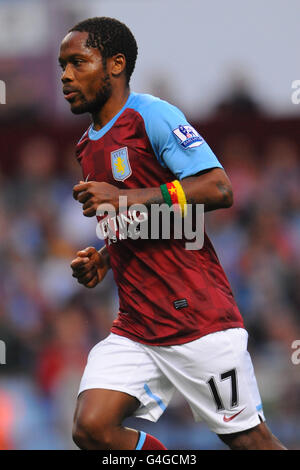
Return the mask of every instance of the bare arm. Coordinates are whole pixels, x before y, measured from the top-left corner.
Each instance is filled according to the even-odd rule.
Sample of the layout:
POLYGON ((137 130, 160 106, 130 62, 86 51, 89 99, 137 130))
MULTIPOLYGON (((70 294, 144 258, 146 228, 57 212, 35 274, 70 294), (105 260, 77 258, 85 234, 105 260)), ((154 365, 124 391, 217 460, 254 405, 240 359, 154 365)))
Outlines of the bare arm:
MULTIPOLYGON (((218 168, 206 171, 194 176, 185 178, 181 182, 186 197, 187 203, 194 204, 204 204, 205 208, 205 211, 209 211, 221 208, 228 208, 232 206, 233 202, 233 196, 231 184, 224 170, 218 168)), ((127 191, 128 201, 128 205, 139 203, 149 206, 154 203, 160 204, 164 202, 161 193, 160 187, 157 188, 141 189, 127 191)))
MULTIPOLYGON (((153 188, 133 189, 120 190, 116 187, 110 184, 102 182, 87 182, 75 186, 73 190, 74 198, 83 204, 83 214, 88 217, 95 216, 98 205, 106 203, 113 205, 118 211, 119 207, 119 196, 127 196, 127 205, 130 206, 134 204, 143 204, 149 207, 152 204, 160 204, 164 203, 160 187, 153 188)), ((231 207, 233 203, 233 197, 231 184, 224 170, 218 168, 199 173, 201 174, 186 178, 180 181, 186 196, 187 203, 196 204, 205 204, 205 211, 209 211, 218 209, 231 207)))
POLYGON ((230 208, 233 204, 233 193, 231 183, 224 170, 216 167, 215 169, 203 172, 197 176, 190 177, 183 180, 181 183, 185 192, 188 193, 187 200, 191 203, 201 203, 205 205, 205 211, 209 211, 221 208, 230 208), (189 188, 185 188, 187 184, 189 188))
MULTIPOLYGON (((113 205, 117 210, 119 207, 119 196, 127 196, 127 202, 128 206, 135 204, 143 204, 148 207, 152 204, 160 204, 164 203, 160 187, 139 189, 121 190, 114 186, 107 183, 92 182, 78 184, 74 188, 74 197, 83 204, 83 212, 85 216, 91 217, 95 215, 99 205, 103 203, 108 203, 113 205)), ((231 184, 224 170, 216 168, 201 173, 192 177, 188 177, 181 181, 182 186, 186 195, 187 203, 194 204, 204 204, 206 212, 222 208, 227 208, 231 206, 233 202, 233 197, 231 184)), ((90 288, 95 287, 105 276, 110 267, 110 257, 106 246, 104 246, 98 251, 92 247, 87 248, 77 253, 77 257, 71 262, 71 267, 73 271, 73 277, 77 278, 78 282, 90 288)))

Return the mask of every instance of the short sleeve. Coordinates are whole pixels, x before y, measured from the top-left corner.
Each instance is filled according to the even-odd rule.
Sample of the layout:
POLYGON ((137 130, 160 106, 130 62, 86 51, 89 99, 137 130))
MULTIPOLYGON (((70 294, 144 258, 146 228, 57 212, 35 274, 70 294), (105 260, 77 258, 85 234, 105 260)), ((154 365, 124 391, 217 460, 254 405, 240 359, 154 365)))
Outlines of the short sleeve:
POLYGON ((169 168, 174 175, 180 180, 186 177, 191 176, 205 170, 213 168, 223 168, 215 155, 209 146, 196 130, 189 124, 184 115, 178 108, 162 100, 156 100, 144 109, 143 115, 146 131, 154 152, 161 165, 169 168))

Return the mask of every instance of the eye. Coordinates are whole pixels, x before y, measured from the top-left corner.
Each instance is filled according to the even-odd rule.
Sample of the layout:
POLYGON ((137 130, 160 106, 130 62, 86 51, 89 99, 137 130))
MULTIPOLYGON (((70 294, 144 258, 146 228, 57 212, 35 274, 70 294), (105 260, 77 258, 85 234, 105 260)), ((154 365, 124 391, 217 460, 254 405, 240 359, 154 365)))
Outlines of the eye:
POLYGON ((63 72, 65 68, 65 64, 64 66, 63 64, 59 62, 58 65, 59 69, 60 68, 63 72))
POLYGON ((80 66, 83 62, 83 60, 81 59, 75 59, 74 58, 73 63, 76 67, 80 66))

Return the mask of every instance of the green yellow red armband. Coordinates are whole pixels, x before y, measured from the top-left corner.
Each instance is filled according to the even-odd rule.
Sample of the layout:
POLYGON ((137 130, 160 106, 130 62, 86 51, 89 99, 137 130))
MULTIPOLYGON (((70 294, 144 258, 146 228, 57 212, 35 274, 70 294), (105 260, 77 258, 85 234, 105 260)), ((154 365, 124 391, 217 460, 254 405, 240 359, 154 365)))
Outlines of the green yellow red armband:
POLYGON ((173 182, 167 183, 160 186, 160 187, 164 201, 171 207, 173 205, 179 205, 181 212, 182 216, 185 217, 187 210, 186 203, 187 205, 186 197, 183 188, 178 180, 174 180, 173 182))

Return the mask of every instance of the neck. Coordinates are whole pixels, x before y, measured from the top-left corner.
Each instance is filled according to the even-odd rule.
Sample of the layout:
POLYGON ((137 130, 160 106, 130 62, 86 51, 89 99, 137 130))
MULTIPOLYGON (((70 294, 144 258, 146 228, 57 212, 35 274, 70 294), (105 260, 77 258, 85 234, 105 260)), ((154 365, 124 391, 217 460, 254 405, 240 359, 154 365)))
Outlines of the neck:
POLYGON ((125 104, 128 98, 130 91, 129 85, 125 89, 119 90, 114 90, 111 96, 100 110, 92 114, 93 128, 97 131, 103 127, 120 111, 125 104))

